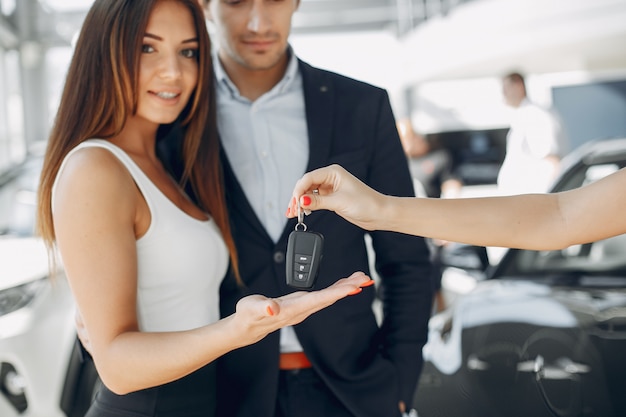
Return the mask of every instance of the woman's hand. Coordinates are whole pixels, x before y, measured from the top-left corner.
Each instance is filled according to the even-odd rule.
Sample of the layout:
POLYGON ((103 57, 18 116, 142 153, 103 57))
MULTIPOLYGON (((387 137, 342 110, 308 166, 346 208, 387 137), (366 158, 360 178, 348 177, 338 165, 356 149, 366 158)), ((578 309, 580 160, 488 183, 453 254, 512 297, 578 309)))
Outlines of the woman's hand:
POLYGON ((298 216, 297 200, 306 214, 314 210, 325 209, 334 211, 349 222, 367 230, 372 230, 376 229, 374 221, 379 220, 383 212, 385 201, 385 196, 377 192, 363 183, 339 165, 331 165, 305 174, 296 184, 293 191, 293 197, 286 214, 289 218, 298 216))
POLYGON ((299 323, 312 314, 326 307, 347 296, 358 294, 365 287, 371 285, 375 282, 362 272, 355 272, 350 277, 339 280, 332 285, 324 289, 310 292, 301 291, 288 294, 278 298, 269 298, 259 295, 252 295, 242 298, 237 304, 235 313, 233 317, 244 334, 250 337, 246 344, 254 343, 268 334, 281 328, 299 323))

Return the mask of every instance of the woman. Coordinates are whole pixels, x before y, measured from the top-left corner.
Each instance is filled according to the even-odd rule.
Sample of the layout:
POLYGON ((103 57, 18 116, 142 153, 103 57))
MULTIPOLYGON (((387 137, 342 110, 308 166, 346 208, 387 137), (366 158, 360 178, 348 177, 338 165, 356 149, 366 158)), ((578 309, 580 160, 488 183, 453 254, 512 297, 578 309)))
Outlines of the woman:
POLYGON ((87 15, 75 50, 45 159, 39 190, 39 230, 51 251, 56 244, 88 336, 90 349, 103 385, 87 415, 93 417, 120 415, 163 416, 213 416, 215 380, 213 367, 206 365, 224 353, 255 342, 281 327, 298 323, 312 313, 358 291, 371 280, 359 273, 319 292, 292 294, 275 300, 255 295, 242 299, 234 315, 218 321, 218 288, 230 261, 236 273, 237 259, 228 225, 221 180, 209 44, 202 12, 195 0, 96 0, 87 15), (154 153, 157 129, 175 122, 183 125, 185 166, 183 184, 176 184, 168 175, 154 153), (195 205, 183 191, 189 185, 199 204, 195 205))
POLYGON ((297 183, 293 192, 294 197, 287 211, 288 218, 295 215, 295 203, 299 200, 305 212, 322 209, 333 210, 349 221, 368 230, 387 230, 483 246, 510 247, 535 250, 552 250, 595 241, 626 233, 626 218, 623 214, 623 209, 626 205, 626 170, 621 170, 589 185, 569 191, 551 194, 530 194, 502 197, 459 199, 402 198, 383 195, 368 187, 337 164, 307 173, 297 183))

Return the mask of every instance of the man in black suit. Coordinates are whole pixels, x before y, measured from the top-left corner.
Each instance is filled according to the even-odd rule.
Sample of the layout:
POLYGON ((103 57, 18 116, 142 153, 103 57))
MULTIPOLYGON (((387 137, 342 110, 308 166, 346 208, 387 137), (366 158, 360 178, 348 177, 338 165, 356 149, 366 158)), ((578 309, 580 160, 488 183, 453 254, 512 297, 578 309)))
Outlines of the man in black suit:
MULTIPOLYGON (((228 275, 221 286, 220 300, 222 316, 231 315, 239 298, 254 292, 275 297, 294 291, 285 282, 285 254, 288 235, 296 224, 285 216, 294 183, 304 172, 333 163, 340 164, 369 185, 388 195, 413 196, 412 182, 386 91, 379 88, 313 67, 296 58, 288 43, 292 15, 299 6, 299 0, 204 0, 213 40, 219 49, 214 62, 217 86, 218 127, 222 144, 224 172, 229 209, 244 287, 238 286, 233 277, 228 275)), ((429 252, 423 239, 389 232, 371 232, 382 301, 382 321, 378 323, 372 307, 376 294, 375 287, 363 288, 363 294, 340 301, 292 328, 272 334, 256 344, 228 354, 218 361, 218 416, 293 417, 398 417, 412 401, 422 363, 421 350, 426 341, 432 298, 429 252)), ((304 219, 309 229, 325 235, 325 249, 316 288, 322 288, 357 270, 370 271, 364 231, 330 212, 317 212, 304 219)))

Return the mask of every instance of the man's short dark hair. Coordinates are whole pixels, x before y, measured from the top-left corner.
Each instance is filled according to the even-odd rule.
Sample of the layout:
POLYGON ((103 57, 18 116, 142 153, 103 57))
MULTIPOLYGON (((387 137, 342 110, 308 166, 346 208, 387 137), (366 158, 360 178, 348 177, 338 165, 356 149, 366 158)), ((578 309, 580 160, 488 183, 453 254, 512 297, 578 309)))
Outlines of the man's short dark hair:
POLYGON ((503 78, 512 82, 525 84, 525 81, 524 77, 521 73, 517 72, 508 72, 503 78))

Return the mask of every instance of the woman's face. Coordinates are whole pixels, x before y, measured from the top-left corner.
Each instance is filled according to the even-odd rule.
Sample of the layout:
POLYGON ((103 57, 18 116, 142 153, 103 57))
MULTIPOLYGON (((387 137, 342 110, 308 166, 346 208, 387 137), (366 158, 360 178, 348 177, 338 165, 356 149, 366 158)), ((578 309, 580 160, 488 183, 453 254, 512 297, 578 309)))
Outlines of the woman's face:
POLYGON ((150 16, 144 36, 140 62, 137 117, 142 118, 157 124, 165 124, 173 122, 185 107, 197 84, 198 76, 198 39, 193 18, 189 9, 177 1, 163 0, 156 4, 150 16))

